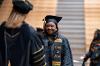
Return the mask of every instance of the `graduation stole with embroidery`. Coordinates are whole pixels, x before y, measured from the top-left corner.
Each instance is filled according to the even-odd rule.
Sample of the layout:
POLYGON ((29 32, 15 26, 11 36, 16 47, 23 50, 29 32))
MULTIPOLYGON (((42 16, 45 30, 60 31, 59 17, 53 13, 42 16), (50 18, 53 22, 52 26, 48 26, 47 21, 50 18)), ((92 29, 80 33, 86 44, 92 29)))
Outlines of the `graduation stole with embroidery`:
POLYGON ((61 66, 61 55, 62 43, 62 39, 58 38, 53 41, 54 43, 54 48, 52 60, 52 66, 61 66))

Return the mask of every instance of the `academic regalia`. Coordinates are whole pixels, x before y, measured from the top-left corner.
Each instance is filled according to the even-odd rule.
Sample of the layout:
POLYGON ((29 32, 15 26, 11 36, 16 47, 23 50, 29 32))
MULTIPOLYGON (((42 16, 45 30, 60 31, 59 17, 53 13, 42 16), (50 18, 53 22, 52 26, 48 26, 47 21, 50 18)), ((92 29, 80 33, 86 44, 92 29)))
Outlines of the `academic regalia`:
MULTIPOLYGON (((57 40, 58 42, 55 42, 55 41, 49 41, 49 38, 47 38, 48 36, 45 35, 43 40, 45 45, 46 61, 47 62, 47 66, 52 66, 51 64, 50 65, 48 65, 50 60, 48 59, 48 56, 49 56, 48 54, 49 54, 49 52, 50 50, 47 48, 51 46, 48 46, 48 43, 49 45, 52 45, 52 48, 54 48, 54 46, 56 43, 60 44, 62 49, 59 50, 61 51, 61 58, 60 61, 61 61, 61 65, 60 66, 73 66, 72 54, 71 54, 71 51, 68 40, 64 37, 63 36, 59 35, 59 37, 54 40, 57 40), (59 41, 59 39, 61 40, 59 41), (62 42, 59 42, 62 41, 62 42), (49 44, 50 43, 50 44, 49 44)), ((55 51, 54 49, 51 50, 51 52, 55 51)), ((58 66, 59 66, 59 65, 58 66)))
MULTIPOLYGON (((0 38, 1 36, 0 41, 0 66, 8 66, 9 61, 11 65, 12 66, 43 66, 45 62, 44 59, 44 52, 43 50, 44 48, 39 38, 33 28, 31 27, 23 21, 24 22, 20 22, 23 23, 18 27, 14 28, 10 27, 7 27, 6 22, 4 23, 3 21, 3 23, 0 27, 0 38)), ((26 0, 25 1, 21 0, 13 0, 13 8, 12 12, 14 13, 19 12, 19 14, 28 14, 29 11, 32 10, 32 4, 30 3, 26 0)))
POLYGON ((43 40, 42 42, 43 33, 43 29, 38 27, 36 29, 37 34, 41 41, 44 46, 43 40))
POLYGON ((50 15, 48 15, 44 18, 46 19, 43 19, 45 23, 44 24, 44 35, 43 40, 45 48, 46 60, 46 62, 47 66, 73 66, 73 62, 72 55, 70 47, 68 40, 69 39, 67 39, 63 36, 58 33, 58 25, 57 27, 58 22, 63 18, 61 17, 50 15), (50 22, 54 22, 52 23, 56 24, 57 31, 52 34, 49 35, 46 31, 45 29, 45 25, 50 22))
POLYGON ((18 28, 14 29, 14 30, 10 28, 6 28, 3 24, 0 28, 0 37, 3 37, 1 38, 0 39, 0 59, 1 63, 0 61, 0 66, 9 66, 7 65, 8 63, 9 60, 11 64, 11 66, 43 66, 44 64, 44 56, 43 47, 40 40, 39 39, 32 28, 28 27, 30 26, 24 23, 23 24, 20 28, 18 28))
POLYGON ((48 15, 42 20, 46 23, 51 22, 58 23, 59 23, 59 22, 62 18, 62 17, 50 15, 48 15))
POLYGON ((95 32, 92 42, 91 42, 89 50, 85 57, 83 62, 86 62, 90 57, 90 65, 88 66, 100 66, 100 30, 98 28, 95 32))

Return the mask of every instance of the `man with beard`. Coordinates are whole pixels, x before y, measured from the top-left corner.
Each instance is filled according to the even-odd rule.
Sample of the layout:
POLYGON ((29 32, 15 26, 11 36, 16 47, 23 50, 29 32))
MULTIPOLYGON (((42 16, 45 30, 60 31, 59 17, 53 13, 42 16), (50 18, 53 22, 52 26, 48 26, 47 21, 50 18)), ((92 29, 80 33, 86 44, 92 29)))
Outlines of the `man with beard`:
POLYGON ((43 50, 44 48, 41 43, 41 39, 40 41, 39 38, 38 38, 36 33, 32 27, 31 27, 24 21, 28 14, 32 9, 33 8, 32 4, 25 0, 26 1, 18 0, 14 0, 13 3, 13 8, 11 13, 7 20, 0 26, 0 66, 8 66, 9 62, 11 66, 43 66, 45 62, 44 61, 44 52, 43 50))

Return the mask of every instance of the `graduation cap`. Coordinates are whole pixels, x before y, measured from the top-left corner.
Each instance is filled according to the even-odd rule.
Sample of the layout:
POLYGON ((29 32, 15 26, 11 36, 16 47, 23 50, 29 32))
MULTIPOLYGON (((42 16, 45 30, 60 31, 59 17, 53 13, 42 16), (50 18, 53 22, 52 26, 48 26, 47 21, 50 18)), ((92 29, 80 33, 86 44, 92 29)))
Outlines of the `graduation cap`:
POLYGON ((13 8, 17 11, 21 13, 26 14, 31 10, 33 9, 33 5, 29 2, 26 0, 25 1, 19 0, 14 0, 13 3, 13 8))
POLYGON ((46 22, 46 23, 50 22, 59 23, 59 22, 62 18, 62 17, 50 15, 48 15, 42 20, 46 22))

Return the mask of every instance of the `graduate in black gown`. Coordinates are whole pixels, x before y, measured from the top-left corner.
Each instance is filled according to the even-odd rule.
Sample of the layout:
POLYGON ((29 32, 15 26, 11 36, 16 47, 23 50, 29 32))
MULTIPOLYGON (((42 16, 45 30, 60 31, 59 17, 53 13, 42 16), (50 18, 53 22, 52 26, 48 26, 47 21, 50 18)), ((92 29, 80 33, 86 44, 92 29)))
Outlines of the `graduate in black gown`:
POLYGON ((62 18, 62 17, 55 16, 51 15, 47 15, 44 19, 44 31, 43 36, 44 34, 43 40, 45 48, 45 52, 46 56, 45 59, 46 57, 46 66, 73 66, 73 60, 71 51, 70 46, 70 45, 67 38, 61 35, 59 32, 58 24, 59 22, 62 18))
POLYGON ((44 52, 43 50, 44 48, 41 42, 41 41, 32 27, 31 27, 24 21, 28 14, 32 9, 33 8, 32 4, 25 0, 26 1, 18 0, 14 0, 13 3, 13 8, 11 13, 7 20, 0 26, 0 66, 8 66, 9 62, 11 66, 43 66, 45 64, 44 57, 44 52))

